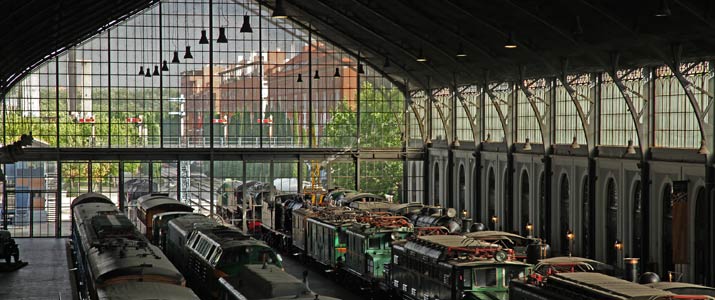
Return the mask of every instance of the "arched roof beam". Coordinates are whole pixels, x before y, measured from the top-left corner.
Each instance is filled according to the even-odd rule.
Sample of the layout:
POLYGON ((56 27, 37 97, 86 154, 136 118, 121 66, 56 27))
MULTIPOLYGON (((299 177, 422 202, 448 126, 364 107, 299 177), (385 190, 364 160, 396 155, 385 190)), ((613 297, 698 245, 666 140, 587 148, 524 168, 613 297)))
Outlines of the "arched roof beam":
MULTIPOLYGON (((447 53, 443 48, 444 45, 437 45, 432 41, 427 39, 410 29, 398 24, 393 20, 377 10, 371 8, 358 0, 351 0, 351 1, 359 4, 366 9, 371 11, 374 14, 398 29, 404 30, 411 35, 419 39, 434 49, 447 58, 454 64, 463 69, 466 69, 462 63, 455 59, 455 54, 447 53)), ((464 40, 471 46, 477 50, 480 54, 486 58, 488 62, 495 61, 497 59, 494 55, 479 47, 450 30, 446 28, 442 24, 436 22, 431 18, 425 16, 419 21, 431 24, 432 26, 445 28, 445 30, 439 32, 441 33, 446 33, 455 38, 461 41, 464 40)), ((388 3, 392 6, 398 6, 402 10, 409 10, 423 16, 422 12, 417 10, 416 5, 407 6, 398 1, 388 3)))
POLYGON ((584 135, 586 139, 587 146, 592 146, 591 136, 589 134, 591 126, 588 121, 588 118, 590 114, 590 109, 588 114, 585 112, 583 107, 582 107, 578 98, 579 96, 585 98, 591 105, 595 104, 593 100, 585 95, 580 95, 567 79, 568 58, 564 58, 562 64, 562 71, 558 79, 562 84, 568 93, 572 102, 575 106, 577 113, 582 125, 582 130, 584 131, 584 135))
POLYGON ((445 132, 445 141, 452 141, 451 132, 451 126, 447 126, 450 124, 447 119, 441 106, 445 105, 441 103, 439 99, 436 98, 431 90, 424 90, 428 97, 431 103, 436 109, 438 113, 440 119, 443 125, 443 129, 445 132))
MULTIPOLYGON (((460 90, 456 85, 452 85, 452 91, 458 98, 460 103, 466 114, 469 121, 475 143, 481 139, 478 135, 478 129, 476 125, 477 115, 472 113, 469 107, 470 104, 479 109, 480 109, 479 103, 474 103, 467 100, 462 94, 463 91, 470 87, 468 86, 460 90)), ((482 92, 480 90, 479 96, 481 97, 482 92)))
POLYGON ((629 75, 632 71, 629 72, 620 77, 617 75, 619 55, 615 54, 612 58, 612 65, 608 72, 609 75, 620 92, 624 99, 628 107, 633 123, 635 127, 637 136, 639 140, 639 146, 642 155, 647 147, 643 145, 644 135, 643 137, 644 132, 643 125, 638 121, 642 115, 644 111, 646 106, 644 105, 642 110, 637 112, 634 104, 633 100, 628 92, 628 88, 624 85, 622 79, 629 75))
POLYGON ((526 86, 524 83, 524 79, 525 67, 521 66, 519 69, 519 76, 517 81, 517 85, 520 90, 524 93, 527 98, 537 120, 542 138, 542 142, 546 141, 545 137, 547 136, 546 128, 545 123, 547 115, 546 112, 540 112, 536 104, 536 99, 543 103, 548 107, 549 103, 543 99, 536 97, 530 89, 530 85, 526 86))
POLYGON ((485 90, 488 97, 491 102, 495 108, 497 112, 503 130, 506 143, 507 146, 511 144, 511 138, 507 130, 507 115, 503 112, 501 108, 500 103, 504 103, 509 106, 508 102, 504 100, 499 98, 493 93, 493 89, 497 87, 503 83, 501 82, 494 82, 494 88, 490 88, 489 85, 488 76, 486 81, 485 79, 485 90))
POLYGON ((629 26, 624 23, 616 17, 609 13, 604 9, 600 7, 596 4, 591 3, 586 0, 576 0, 607 19, 621 28, 621 30, 637 38, 640 35, 629 26))
MULTIPOLYGON (((305 13, 305 17, 309 23, 320 24, 332 30, 342 37, 349 40, 353 43, 371 52, 377 56, 382 54, 377 50, 367 46, 362 42, 357 40, 347 33, 335 27, 330 26, 324 21, 314 16, 295 3, 290 3, 293 8, 305 13)), ((406 85, 403 84, 398 80, 385 72, 382 68, 378 68, 368 60, 365 61, 383 76, 387 78, 405 93, 407 92, 406 85)), ((401 65, 394 63, 394 64, 406 77, 422 86, 426 85, 415 77, 401 65)), ((341 46, 333 40, 326 37, 322 34, 315 32, 313 33, 317 35, 344 51, 356 57, 358 56, 353 51, 341 46)), ((298 25, 307 30, 311 30, 304 22, 290 18, 298 25)), ((266 6, 270 9, 274 9, 272 7, 266 6)), ((266 5, 264 1, 261 5, 266 5)))
POLYGON ((409 10, 413 11, 423 17, 421 21, 426 22, 432 25, 432 27, 437 27, 442 28, 439 33, 446 33, 458 40, 465 43, 471 49, 475 50, 492 61, 497 61, 498 59, 494 54, 486 48, 482 47, 478 44, 471 41, 458 33, 456 33, 450 28, 444 24, 436 21, 433 17, 425 12, 421 5, 406 5, 401 1, 395 1, 390 3, 391 5, 395 4, 399 5, 404 10, 409 10))
POLYGON ((701 108, 697 101, 696 97, 690 88, 692 85, 694 88, 694 84, 687 79, 683 74, 680 69, 682 48, 680 44, 676 44, 671 46, 672 54, 672 61, 668 65, 668 66, 683 88, 696 116, 700 130, 701 136, 701 150, 705 150, 703 148, 707 143, 707 136, 705 133, 705 113, 710 109, 713 97, 709 95, 709 100, 706 109, 701 108))
MULTIPOLYGON (((312 4, 317 4, 329 11, 335 16, 337 16, 344 20, 350 24, 375 37, 386 45, 389 45, 393 48, 401 52, 414 61, 416 61, 417 56, 391 40, 385 37, 381 34, 355 20, 353 17, 348 16, 344 13, 327 4, 322 0, 315 0, 310 2, 312 4)), ((440 72, 428 64, 423 64, 419 63, 429 69, 434 74, 448 78, 447 75, 440 72)), ((289 1, 285 1, 286 4, 294 4, 289 1)), ((427 87, 422 84, 423 89, 427 87)), ((309 14, 309 11, 303 10, 304 11, 309 14)), ((364 43, 360 44, 364 46, 364 43)))
POLYGON ((561 36, 564 40, 568 41, 574 45, 580 44, 574 39, 572 35, 566 32, 535 14, 531 12, 518 3, 517 3, 512 0, 506 0, 505 2, 507 3, 532 19, 540 23, 555 33, 561 36))
MULTIPOLYGON (((458 5, 452 2, 455 0, 445 0, 444 3, 450 6, 456 10, 460 12, 471 19, 479 23, 507 39, 509 37, 509 33, 486 21, 482 18, 476 15, 471 12, 464 9, 458 5)), ((515 42, 518 47, 525 50, 531 56, 542 62, 547 70, 554 74, 559 74, 556 68, 551 65, 545 57, 539 54, 523 43, 516 39, 515 42)))

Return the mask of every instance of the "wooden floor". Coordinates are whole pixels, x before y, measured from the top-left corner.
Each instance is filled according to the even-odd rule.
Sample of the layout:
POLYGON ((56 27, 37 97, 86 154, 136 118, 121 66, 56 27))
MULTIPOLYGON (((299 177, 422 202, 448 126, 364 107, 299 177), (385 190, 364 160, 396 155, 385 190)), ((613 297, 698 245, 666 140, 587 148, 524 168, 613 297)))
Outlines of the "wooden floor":
POLYGON ((0 299, 63 299, 68 300, 72 299, 66 252, 66 239, 46 238, 22 238, 14 240, 18 243, 20 251, 20 259, 29 263, 29 265, 16 271, 7 273, 0 273, 0 299))

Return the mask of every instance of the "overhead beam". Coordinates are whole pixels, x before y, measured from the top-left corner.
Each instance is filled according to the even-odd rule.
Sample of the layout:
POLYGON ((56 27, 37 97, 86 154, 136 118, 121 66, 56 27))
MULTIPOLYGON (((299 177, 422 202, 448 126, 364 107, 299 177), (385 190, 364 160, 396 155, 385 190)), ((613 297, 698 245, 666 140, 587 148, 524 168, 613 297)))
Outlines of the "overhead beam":
MULTIPOLYGON (((388 45, 400 52, 401 52, 413 61, 416 61, 417 56, 404 48, 393 41, 376 32, 372 29, 357 21, 352 17, 348 16, 344 13, 325 3, 324 0, 315 0, 310 3, 313 4, 317 4, 330 12, 333 16, 337 16, 351 25, 361 29, 362 31, 366 32, 380 40, 383 44, 388 45)), ((435 74, 446 78, 450 77, 445 74, 432 67, 428 64, 420 64, 420 65, 425 67, 431 71, 435 74)), ((293 3, 286 1, 286 3, 293 3)), ((427 88, 424 85, 423 88, 427 88)), ((307 10, 303 10, 307 12, 307 10)))

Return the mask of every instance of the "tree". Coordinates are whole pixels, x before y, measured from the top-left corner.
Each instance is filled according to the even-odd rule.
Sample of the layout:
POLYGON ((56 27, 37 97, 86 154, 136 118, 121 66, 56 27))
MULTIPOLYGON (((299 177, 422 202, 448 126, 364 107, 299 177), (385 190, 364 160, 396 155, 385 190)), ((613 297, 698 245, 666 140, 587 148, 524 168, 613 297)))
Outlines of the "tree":
MULTIPOLYGON (((361 87, 360 94, 360 148, 401 148, 403 141, 404 119, 404 97, 400 91, 393 88, 375 87, 369 82, 363 82, 361 87)), ((360 174, 361 180, 360 190, 382 194, 394 194, 397 200, 399 196, 398 190, 402 183, 403 171, 403 161, 363 161, 360 174)), ((324 146, 338 148, 349 146, 355 148, 354 143, 357 125, 357 115, 346 100, 342 100, 331 112, 331 118, 324 131, 324 146)), ((333 179, 333 184, 349 186, 348 179, 342 176, 349 174, 354 174, 354 164, 346 163, 331 164, 331 175, 341 174, 333 179)))

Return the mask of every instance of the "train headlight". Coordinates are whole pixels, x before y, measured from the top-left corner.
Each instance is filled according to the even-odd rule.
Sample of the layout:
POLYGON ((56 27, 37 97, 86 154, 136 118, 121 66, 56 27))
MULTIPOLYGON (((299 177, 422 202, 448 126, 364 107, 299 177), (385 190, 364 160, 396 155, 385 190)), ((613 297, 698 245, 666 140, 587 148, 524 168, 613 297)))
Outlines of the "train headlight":
POLYGON ((276 254, 277 258, 278 261, 281 262, 283 261, 282 256, 280 254, 276 254))
POLYGON ((394 241, 399 239, 399 234, 396 232, 392 232, 391 235, 391 239, 394 241))

